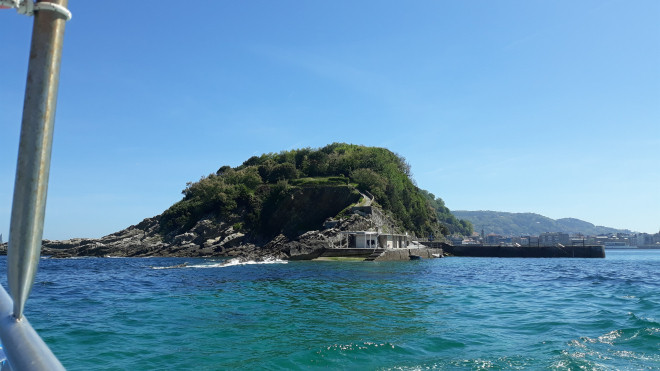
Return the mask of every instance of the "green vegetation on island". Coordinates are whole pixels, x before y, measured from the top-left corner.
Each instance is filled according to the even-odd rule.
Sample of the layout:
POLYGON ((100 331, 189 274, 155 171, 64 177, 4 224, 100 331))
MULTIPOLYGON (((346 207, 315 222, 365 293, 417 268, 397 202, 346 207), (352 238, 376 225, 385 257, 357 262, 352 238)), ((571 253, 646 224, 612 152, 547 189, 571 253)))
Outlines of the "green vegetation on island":
POLYGON ((445 206, 444 202, 441 198, 437 198, 431 193, 424 190, 420 190, 425 196, 436 212, 438 220, 442 224, 444 228, 443 232, 446 236, 447 234, 469 236, 473 233, 473 224, 469 221, 465 219, 459 219, 445 206))
POLYGON ((190 184, 182 191, 184 198, 170 207, 160 216, 160 234, 166 236, 185 232, 203 218, 212 217, 234 226, 236 230, 265 239, 269 239, 280 233, 291 236, 313 229, 319 229, 325 219, 342 215, 348 205, 358 204, 364 194, 392 217, 402 229, 423 236, 454 233, 467 234, 472 232, 471 224, 453 216, 442 200, 416 186, 410 176, 410 167, 404 158, 386 149, 341 143, 334 143, 319 149, 307 148, 253 156, 238 167, 222 166, 216 172, 190 184))

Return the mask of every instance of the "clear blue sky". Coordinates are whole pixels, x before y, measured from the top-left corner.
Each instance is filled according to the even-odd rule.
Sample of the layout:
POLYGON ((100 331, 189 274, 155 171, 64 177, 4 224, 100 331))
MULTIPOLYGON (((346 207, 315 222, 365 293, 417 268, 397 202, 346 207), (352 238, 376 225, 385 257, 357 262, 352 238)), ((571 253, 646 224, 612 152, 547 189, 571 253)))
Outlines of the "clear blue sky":
MULTIPOLYGON (((533 0, 463 1, 210 1, 187 3, 178 1, 105 3, 96 1, 69 0, 73 17, 66 29, 44 238, 101 237, 158 214, 180 199, 185 183, 215 171, 222 165, 237 166, 252 155, 343 142, 385 147, 409 159, 417 185, 444 199, 449 209, 535 212, 552 218, 575 217, 600 225, 656 233, 660 226, 660 2, 656 0, 614 1, 533 0)), ((8 233, 32 20, 11 10, 0 10, 0 170, 0 233, 8 233)))

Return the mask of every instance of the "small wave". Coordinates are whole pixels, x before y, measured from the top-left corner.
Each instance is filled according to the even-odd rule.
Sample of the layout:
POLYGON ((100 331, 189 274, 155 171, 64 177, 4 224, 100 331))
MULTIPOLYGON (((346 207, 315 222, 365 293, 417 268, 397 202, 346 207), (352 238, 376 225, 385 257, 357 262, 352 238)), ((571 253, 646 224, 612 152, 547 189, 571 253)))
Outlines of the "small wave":
POLYGON ((647 327, 656 327, 654 328, 660 327, 660 322, 653 318, 648 317, 640 316, 632 312, 628 312, 628 317, 636 323, 647 327))
POLYGON ((622 336, 623 332, 623 331, 619 330, 615 330, 607 333, 598 337, 598 342, 606 344, 613 345, 615 340, 616 340, 622 336))
POLYGON ((228 260, 216 263, 208 264, 201 264, 189 265, 185 268, 217 268, 224 267, 245 265, 266 264, 286 264, 288 261, 279 259, 271 258, 266 258, 263 260, 258 261, 250 260, 246 261, 239 258, 233 258, 228 260))
POLYGON ((508 370, 511 369, 529 369, 535 366, 538 361, 532 358, 517 356, 508 357, 503 355, 502 357, 463 359, 448 359, 440 361, 425 362, 417 365, 403 365, 386 368, 390 370, 407 371, 446 369, 454 370, 455 369, 479 370, 502 369, 508 370))
POLYGON ((263 260, 257 261, 250 260, 246 261, 239 258, 233 258, 228 260, 219 262, 215 262, 199 264, 188 264, 187 262, 180 264, 172 266, 155 267, 153 266, 149 268, 159 270, 165 269, 202 268, 200 269, 213 268, 220 268, 224 267, 245 265, 268 264, 286 264, 288 261, 279 259, 271 258, 267 258, 263 260))
POLYGON ((660 355, 656 354, 659 337, 657 323, 652 320, 629 313, 631 319, 638 321, 638 326, 613 330, 596 337, 582 337, 567 344, 568 348, 561 351, 561 355, 552 368, 562 368, 575 369, 579 368, 590 369, 617 369, 619 365, 624 363, 632 369, 640 367, 646 364, 660 361, 660 355))
POLYGON ((590 337, 581 337, 579 341, 573 341, 568 344, 571 346, 581 348, 589 348, 603 344, 614 347, 633 344, 644 345, 651 341, 657 341, 658 337, 657 333, 660 331, 657 327, 638 327, 634 328, 629 328, 614 330, 594 338, 590 337))
POLYGON ((150 268, 152 269, 159 270, 166 269, 170 269, 183 268, 188 267, 188 263, 186 262, 172 266, 168 266, 158 267, 151 266, 150 268))
POLYGON ((358 343, 338 344, 334 344, 324 347, 316 352, 318 354, 324 356, 334 353, 342 353, 362 351, 371 351, 379 349, 395 349, 395 345, 389 342, 381 343, 371 342, 367 341, 367 342, 358 343))

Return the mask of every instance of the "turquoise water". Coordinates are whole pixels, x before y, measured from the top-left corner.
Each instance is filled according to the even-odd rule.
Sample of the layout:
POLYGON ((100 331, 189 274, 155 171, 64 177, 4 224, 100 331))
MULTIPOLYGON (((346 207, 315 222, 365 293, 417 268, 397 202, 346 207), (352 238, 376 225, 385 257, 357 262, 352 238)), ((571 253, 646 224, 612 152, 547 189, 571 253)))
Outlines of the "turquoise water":
MULTIPOLYGON (((608 251, 607 259, 520 259, 452 258, 406 262, 299 262, 222 266, 218 260, 161 258, 139 259, 109 258, 69 259, 42 259, 34 288, 26 307, 29 320, 69 370, 224 369, 306 369, 310 368, 419 370, 424 369, 632 369, 660 369, 660 251, 608 251), (157 269, 185 262, 188 268, 157 269)), ((0 258, 0 270, 5 271, 6 257, 0 258)))

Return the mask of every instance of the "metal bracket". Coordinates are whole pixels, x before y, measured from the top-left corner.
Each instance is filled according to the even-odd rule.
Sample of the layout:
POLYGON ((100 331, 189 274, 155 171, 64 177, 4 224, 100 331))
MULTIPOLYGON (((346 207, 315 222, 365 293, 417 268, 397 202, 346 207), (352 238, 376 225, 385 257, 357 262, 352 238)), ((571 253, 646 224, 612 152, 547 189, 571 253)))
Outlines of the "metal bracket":
MULTIPOLYGON (((47 2, 37 2, 34 6, 34 11, 40 11, 45 10, 52 11, 64 16, 65 20, 68 21, 72 18, 72 13, 65 7, 58 4, 47 2)), ((30 2, 29 0, 26 1, 30 2)))
POLYGON ((19 14, 30 16, 32 16, 35 11, 52 11, 63 16, 67 22, 72 18, 72 13, 65 7, 58 4, 44 1, 34 2, 31 0, 0 0, 0 7, 16 8, 19 14))

